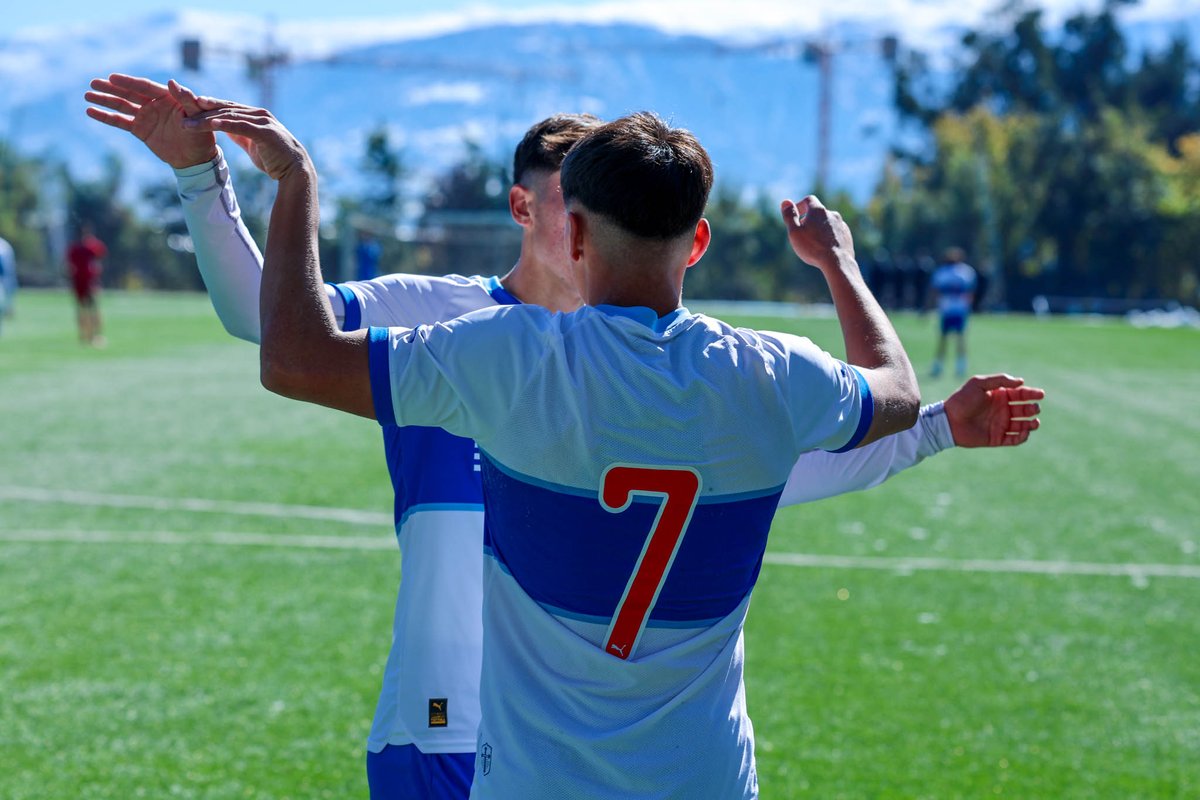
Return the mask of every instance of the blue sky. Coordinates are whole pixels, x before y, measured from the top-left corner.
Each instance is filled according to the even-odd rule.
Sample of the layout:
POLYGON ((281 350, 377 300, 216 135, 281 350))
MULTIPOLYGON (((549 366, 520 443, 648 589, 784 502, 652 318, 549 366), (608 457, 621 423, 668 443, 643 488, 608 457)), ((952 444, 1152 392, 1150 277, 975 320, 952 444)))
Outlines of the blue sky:
MULTIPOLYGON (((181 6, 218 14, 239 14, 272 19, 279 23, 336 20, 347 22, 387 18, 393 20, 487 17, 491 19, 538 15, 548 8, 558 18, 620 19, 655 24, 663 28, 715 34, 753 26, 761 32, 812 31, 843 20, 873 21, 877 27, 899 28, 909 33, 933 31, 944 25, 975 25, 1004 0, 839 0, 835 3, 776 0, 545 0, 295 0, 183 0, 182 4, 161 0, 20 0, 8 3, 0 18, 0 37, 33 27, 56 27, 73 23, 120 23, 181 6)), ((1121 12, 1124 19, 1146 16, 1156 18, 1196 18, 1200 13, 1200 0, 1140 0, 1139 5, 1121 12)), ((1047 11, 1049 20, 1082 8, 1097 9, 1104 0, 1029 0, 1047 11)))
MULTIPOLYGON (((476 0, 394 0, 390 2, 375 0, 291 0, 285 3, 268 0, 205 0, 183 4, 206 11, 264 16, 270 15, 282 20, 335 19, 417 16, 479 8, 524 9, 563 4, 542 0, 506 0, 502 3, 476 0)), ((177 8, 180 4, 155 0, 56 0, 43 2, 10 2, 0 16, 0 35, 34 26, 53 26, 69 22, 121 21, 145 14, 177 8)), ((588 6, 594 0, 572 0, 571 5, 588 6)))

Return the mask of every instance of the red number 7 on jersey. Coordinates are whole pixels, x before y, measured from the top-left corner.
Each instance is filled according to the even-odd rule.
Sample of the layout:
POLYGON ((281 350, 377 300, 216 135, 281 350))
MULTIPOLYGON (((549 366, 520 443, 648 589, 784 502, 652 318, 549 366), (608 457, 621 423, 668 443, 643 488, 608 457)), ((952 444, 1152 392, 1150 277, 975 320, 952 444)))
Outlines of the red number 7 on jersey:
POLYGON ((684 467, 651 467, 614 464, 606 468, 601 480, 600 503, 608 512, 619 513, 630 507, 635 494, 657 496, 664 498, 631 576, 615 611, 607 634, 604 648, 609 654, 624 660, 631 656, 641 636, 650 613, 662 588, 689 523, 700 492, 701 478, 695 469, 684 467))

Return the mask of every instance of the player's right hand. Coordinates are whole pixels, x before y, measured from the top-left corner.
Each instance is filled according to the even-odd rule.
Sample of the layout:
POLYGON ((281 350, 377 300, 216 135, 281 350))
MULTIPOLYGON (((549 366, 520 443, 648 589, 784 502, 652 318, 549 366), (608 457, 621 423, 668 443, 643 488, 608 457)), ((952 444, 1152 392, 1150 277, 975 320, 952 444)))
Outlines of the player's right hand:
POLYGON ((218 152, 215 137, 211 132, 186 130, 179 125, 187 111, 165 86, 149 79, 115 73, 106 78, 98 78, 91 81, 91 91, 84 94, 85 100, 110 111, 92 107, 85 109, 88 116, 100 122, 131 133, 141 140, 159 158, 177 170, 214 160, 218 152))
POLYGON ((1040 401, 1046 397, 1042 388, 1025 386, 1023 379, 1004 374, 973 376, 945 400, 944 407, 956 446, 965 448, 980 447, 1015 446, 1027 441, 1031 433, 1039 428, 1040 401))
POLYGON ((314 172, 312 162, 304 147, 294 135, 267 110, 229 101, 199 96, 195 101, 202 110, 183 119, 180 124, 188 130, 226 133, 247 152, 255 166, 270 177, 278 181, 299 171, 314 172))
POLYGON ((787 199, 781 202, 781 211, 787 230, 789 241, 796 255, 807 263, 821 270, 836 268, 843 259, 854 260, 854 246, 850 229, 838 212, 828 210, 815 195, 809 195, 797 203, 787 199))

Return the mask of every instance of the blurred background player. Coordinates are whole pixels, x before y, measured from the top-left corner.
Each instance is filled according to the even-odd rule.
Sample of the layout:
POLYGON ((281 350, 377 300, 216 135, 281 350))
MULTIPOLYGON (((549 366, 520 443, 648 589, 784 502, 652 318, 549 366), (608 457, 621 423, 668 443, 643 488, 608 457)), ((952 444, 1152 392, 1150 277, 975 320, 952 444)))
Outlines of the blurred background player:
POLYGON ((975 270, 965 262, 965 253, 959 248, 953 247, 946 250, 942 265, 935 270, 931 279, 931 287, 937 298, 940 320, 939 334, 933 366, 931 372, 934 378, 942 374, 948 338, 953 335, 956 339, 956 355, 955 370, 958 377, 965 376, 967 369, 967 351, 965 334, 969 315, 972 308, 977 279, 975 270))
POLYGON ((70 279, 77 306, 77 320, 81 342, 96 347, 103 346, 105 342, 101 329, 101 320, 97 298, 103 266, 102 260, 107 254, 107 247, 94 234, 91 224, 85 221, 80 224, 78 238, 68 246, 66 255, 70 279))
MULTIPOLYGON (((372 797, 465 797, 468 792, 478 714, 479 611, 482 604, 482 510, 477 455, 472 443, 436 429, 384 427, 385 450, 396 493, 396 529, 404 559, 391 651, 368 746, 368 773, 372 797), (450 702, 431 712, 428 684, 435 679, 450 702), (465 781, 450 766, 467 761, 465 781), (446 726, 428 728, 430 718, 446 726)), ((600 120, 584 115, 557 115, 532 126, 514 152, 510 212, 524 231, 518 265, 501 279, 399 275, 326 287, 337 321, 344 329, 441 321, 474 309, 522 299, 565 311, 579 306, 578 292, 566 277, 558 167, 570 146, 600 120)), ((221 320, 232 334, 257 343, 261 255, 242 223, 226 165, 211 136, 185 133, 178 125, 181 107, 164 86, 144 79, 116 75, 95 82, 88 99, 124 114, 89 109, 91 117, 139 136, 158 157, 176 168, 187 224, 196 245, 198 264, 221 320)), ((1037 423, 1022 417, 1036 414, 1041 391, 1024 387, 1019 379, 997 375, 974 379, 942 403, 924 408, 918 427, 847 454, 808 453, 796 461, 779 505, 801 503, 873 485, 947 447, 1021 444, 1037 423)), ((189 92, 179 91, 183 103, 194 103, 189 92)))
POLYGON ((17 265, 14 250, 6 239, 0 238, 0 329, 5 321, 13 316, 18 285, 17 278, 17 265))

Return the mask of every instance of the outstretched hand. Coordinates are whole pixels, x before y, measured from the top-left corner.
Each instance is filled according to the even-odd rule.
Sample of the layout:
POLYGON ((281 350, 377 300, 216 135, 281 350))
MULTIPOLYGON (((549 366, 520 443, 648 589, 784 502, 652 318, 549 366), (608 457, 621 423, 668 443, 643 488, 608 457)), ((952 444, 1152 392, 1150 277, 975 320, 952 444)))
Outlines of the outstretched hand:
POLYGON ((103 108, 87 107, 86 112, 88 116, 102 123, 131 133, 143 142, 160 159, 174 168, 179 169, 211 161, 218 153, 215 137, 211 132, 185 129, 180 125, 186 114, 197 113, 203 109, 193 104, 189 109, 167 86, 145 78, 114 73, 107 78, 93 79, 90 84, 92 90, 84 94, 85 100, 103 108))
POLYGON ((781 202, 781 213, 787 228, 789 241, 796 255, 807 263, 821 270, 833 267, 837 263, 839 256, 847 256, 852 260, 854 256, 853 238, 848 226, 838 212, 827 209, 815 195, 809 195, 797 203, 789 199, 781 202))
POLYGON ((965 448, 1007 446, 1019 445, 1027 441, 1031 432, 1039 428, 1040 401, 1046 396, 1043 389, 1024 386, 1024 380, 1003 374, 972 377, 945 400, 944 406, 956 446, 965 448))

